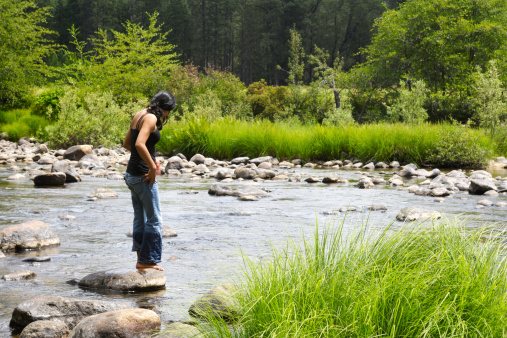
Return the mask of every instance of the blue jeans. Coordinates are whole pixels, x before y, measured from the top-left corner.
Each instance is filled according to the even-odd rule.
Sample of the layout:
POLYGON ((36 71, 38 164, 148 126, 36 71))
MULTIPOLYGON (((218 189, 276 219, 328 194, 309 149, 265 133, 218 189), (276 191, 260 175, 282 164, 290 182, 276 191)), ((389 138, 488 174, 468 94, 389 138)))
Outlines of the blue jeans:
POLYGON ((133 232, 133 242, 132 251, 138 251, 138 263, 155 264, 161 262, 162 246, 162 217, 160 209, 160 203, 157 182, 150 186, 148 181, 144 182, 145 176, 135 176, 125 173, 125 181, 131 192, 132 203, 134 211, 133 232))

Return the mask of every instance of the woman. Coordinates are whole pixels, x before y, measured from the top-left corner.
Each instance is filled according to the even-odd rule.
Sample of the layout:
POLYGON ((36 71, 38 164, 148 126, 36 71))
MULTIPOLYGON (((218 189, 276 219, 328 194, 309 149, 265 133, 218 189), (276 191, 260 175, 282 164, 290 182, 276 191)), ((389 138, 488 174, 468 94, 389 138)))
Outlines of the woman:
POLYGON ((156 175, 161 174, 160 165, 155 157, 155 145, 160 139, 160 131, 168 116, 170 111, 175 108, 176 102, 172 94, 166 91, 161 91, 153 97, 149 106, 136 114, 132 120, 124 141, 123 146, 132 152, 125 175, 125 181, 131 192, 132 203, 134 211, 133 232, 133 244, 132 251, 137 251, 137 258, 136 269, 151 268, 163 271, 163 268, 156 264, 161 262, 162 244, 162 220, 156 175))

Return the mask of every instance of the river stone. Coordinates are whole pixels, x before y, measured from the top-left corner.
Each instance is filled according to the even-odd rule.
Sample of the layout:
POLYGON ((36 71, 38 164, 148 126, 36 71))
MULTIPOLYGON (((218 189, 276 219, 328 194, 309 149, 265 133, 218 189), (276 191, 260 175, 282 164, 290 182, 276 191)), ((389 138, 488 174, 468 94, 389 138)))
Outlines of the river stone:
MULTIPOLYGON (((268 169, 263 169, 259 168, 257 169, 253 169, 255 170, 257 174, 257 178, 266 179, 271 179, 275 177, 276 176, 276 172, 272 170, 268 169)), ((271 163, 265 162, 264 162, 260 164, 267 164, 271 165, 271 163)))
POLYGON ((429 194, 430 195, 434 197, 445 197, 450 195, 450 192, 445 188, 435 188, 431 190, 429 194))
POLYGON ((20 334, 19 338, 65 338, 69 335, 70 331, 68 327, 65 323, 56 321, 44 320, 38 320, 27 325, 20 334))
POLYGON ((204 164, 206 158, 203 155, 199 154, 195 154, 194 157, 193 155, 189 161, 190 162, 192 162, 196 164, 196 165, 200 164, 204 164))
POLYGON ((207 316, 212 316, 216 318, 221 318, 227 321, 231 321, 238 317, 240 306, 238 301, 235 297, 235 295, 238 291, 234 285, 230 284, 225 284, 214 288, 191 305, 189 309, 189 314, 194 317, 206 319, 207 316))
POLYGON ((490 191, 486 191, 484 194, 484 195, 489 196, 495 196, 499 195, 499 192, 495 190, 488 190, 490 191))
POLYGON ((497 207, 507 207, 507 202, 498 202, 494 205, 497 207))
POLYGON ((333 174, 330 175, 326 175, 322 180, 323 183, 337 183, 339 180, 341 178, 333 174))
POLYGON ((385 212, 387 209, 388 208, 384 205, 373 205, 368 208, 371 211, 380 211, 385 212))
POLYGON ((321 179, 317 176, 311 176, 307 178, 304 181, 308 183, 317 183, 321 182, 321 179))
POLYGON ((241 195, 237 198, 241 201, 257 201, 260 199, 256 196, 250 195, 241 195))
POLYGON ((404 177, 409 177, 418 176, 416 169, 415 169, 410 165, 406 165, 408 166, 404 166, 402 170, 399 172, 399 176, 404 177))
POLYGON ((44 156, 43 156, 36 162, 41 165, 46 165, 53 164, 56 160, 55 158, 51 156, 46 155, 44 156))
POLYGON ((16 250, 14 251, 33 250, 49 246, 59 245, 60 241, 58 237, 48 225, 41 221, 33 220, 28 222, 15 225, 6 228, 0 231, 0 250, 7 251, 16 250))
POLYGON ((257 175, 257 173, 255 169, 244 167, 238 167, 234 170, 234 174, 237 179, 241 178, 244 179, 254 179, 257 175))
POLYGON ((24 179, 27 177, 23 174, 18 174, 20 173, 13 175, 8 177, 7 180, 19 180, 24 179))
POLYGON ((164 272, 149 268, 137 270, 120 269, 96 272, 86 276, 79 281, 78 286, 84 288, 121 291, 124 292, 129 292, 134 291, 139 292, 165 289, 166 279, 164 272))
POLYGON ((179 322, 177 322, 166 326, 164 330, 155 337, 160 338, 190 338, 188 337, 196 338, 200 338, 205 336, 202 335, 197 327, 179 322))
POLYGON ((35 176, 33 181, 34 181, 35 186, 63 186, 65 183, 66 179, 66 175, 65 173, 55 172, 56 173, 51 173, 39 175, 35 176))
POLYGON ((208 191, 209 196, 210 195, 223 196, 239 196, 239 192, 234 190, 230 187, 222 184, 213 184, 208 191))
POLYGON ((5 254, 1 251, 0 252, 0 258, 5 258, 5 254))
POLYGON ((415 207, 406 207, 401 210, 396 217, 397 220, 402 221, 411 221, 427 219, 429 218, 438 219, 442 217, 441 213, 437 212, 438 211, 426 210, 421 208, 415 207))
POLYGON ((470 181, 470 185, 468 191, 471 194, 477 195, 481 195, 490 190, 497 190, 496 186, 495 185, 491 180, 483 179, 473 179, 470 181))
POLYGON ((21 260, 24 262, 46 262, 51 261, 51 257, 47 256, 34 256, 36 257, 31 257, 21 260))
POLYGON ((74 160, 78 161, 88 154, 92 154, 93 150, 92 152, 93 147, 90 145, 76 145, 69 148, 64 152, 63 157, 65 159, 74 160))
POLYGON ((249 160, 249 162, 258 165, 260 165, 260 163, 267 162, 272 162, 270 161, 274 158, 271 156, 262 156, 264 157, 260 157, 249 160))
POLYGON ((369 163, 361 167, 364 169, 372 170, 375 169, 375 166, 373 162, 369 162, 369 163))
POLYGON ((400 163, 397 161, 392 161, 391 163, 390 161, 389 167, 392 168, 396 168, 400 167, 400 163))
POLYGON ((28 270, 21 270, 23 271, 18 271, 4 275, 3 275, 1 279, 8 281, 26 280, 34 278, 37 275, 33 272, 28 270))
POLYGON ((171 156, 167 161, 164 171, 168 174, 169 170, 179 170, 183 168, 184 168, 184 163, 182 159, 178 156, 171 156))
POLYGON ((238 157, 231 160, 231 164, 237 165, 240 164, 246 164, 250 160, 249 157, 238 157))
POLYGON ((214 175, 217 180, 222 180, 228 178, 232 178, 234 174, 234 170, 233 170, 229 168, 221 168, 216 171, 215 175, 214 175))
POLYGON ((96 338, 100 337, 109 338, 147 338, 153 336, 153 332, 149 331, 157 330, 161 324, 160 317, 154 311, 146 309, 136 308, 134 309, 128 309, 118 310, 97 314, 86 318, 80 321, 73 329, 68 338, 96 338))
POLYGON ((105 188, 97 188, 87 197, 92 198, 111 198, 118 197, 117 193, 112 190, 113 189, 105 188))
POLYGON ((494 203, 489 200, 483 199, 485 200, 480 200, 476 203, 479 205, 488 206, 492 206, 493 204, 494 203))
POLYGON ((268 170, 272 169, 273 164, 270 162, 263 162, 258 165, 259 170, 260 169, 264 169, 268 170))
POLYGON ((11 328, 22 329, 31 323, 40 320, 47 320, 63 322, 71 328, 75 326, 80 320, 86 317, 100 313, 121 309, 132 308, 131 304, 124 302, 114 302, 98 300, 81 300, 56 296, 43 296, 23 302, 14 309, 10 323, 11 328))
POLYGON ((370 178, 361 178, 356 185, 358 188, 363 189, 367 189, 372 188, 375 186, 373 182, 370 178))

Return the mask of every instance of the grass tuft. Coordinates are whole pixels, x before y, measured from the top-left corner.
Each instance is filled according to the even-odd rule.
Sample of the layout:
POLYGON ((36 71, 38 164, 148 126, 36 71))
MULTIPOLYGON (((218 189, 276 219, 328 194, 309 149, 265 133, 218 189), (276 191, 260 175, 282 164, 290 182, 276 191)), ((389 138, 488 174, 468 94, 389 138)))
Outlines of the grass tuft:
POLYGON ((469 230, 457 220, 447 221, 437 225, 412 225, 393 232, 389 227, 381 234, 371 232, 364 227, 353 234, 345 235, 342 222, 339 226, 330 226, 320 231, 317 224, 312 240, 304 237, 302 243, 292 240, 282 249, 273 248, 272 260, 255 262, 246 258, 242 289, 239 299, 244 313, 239 320, 230 325, 213 317, 203 331, 208 336, 233 337, 504 337, 507 327, 507 264, 501 244, 486 230, 469 230), (492 240, 484 242, 485 234, 492 240))

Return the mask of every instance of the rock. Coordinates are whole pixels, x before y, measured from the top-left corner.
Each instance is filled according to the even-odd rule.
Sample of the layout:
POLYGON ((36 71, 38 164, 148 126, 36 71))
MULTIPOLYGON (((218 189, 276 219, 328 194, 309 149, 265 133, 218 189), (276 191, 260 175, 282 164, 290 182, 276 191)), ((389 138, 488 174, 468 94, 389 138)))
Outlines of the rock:
POLYGON ((5 254, 1 251, 0 252, 0 258, 5 258, 5 254))
POLYGON ((57 172, 63 173, 67 176, 66 177, 65 183, 73 183, 82 181, 78 173, 71 168, 70 164, 66 161, 58 161, 54 163, 53 164, 51 170, 52 173, 57 172))
POLYGON ((238 157, 231 160, 231 164, 237 165, 240 164, 245 164, 249 162, 249 157, 238 157))
POLYGON ((77 219, 76 218, 76 216, 65 214, 67 215, 60 215, 58 218, 62 220, 65 220, 69 221, 77 219))
POLYGON ((189 307, 189 314, 194 317, 206 319, 206 316, 212 316, 216 318, 221 318, 227 321, 231 321, 238 317, 240 307, 235 295, 238 291, 232 284, 224 284, 224 285, 216 287, 203 296, 189 307))
POLYGON ((161 324, 160 317, 154 311, 146 309, 136 308, 134 309, 125 309, 112 311, 93 315, 82 320, 74 327, 68 338, 94 338, 98 337, 119 338, 147 338, 153 336, 153 332, 149 332, 159 328, 161 324))
POLYGON ((399 176, 404 177, 409 177, 418 176, 417 171, 417 167, 414 168, 415 165, 411 164, 404 166, 402 170, 400 171, 399 176))
POLYGON ((352 167, 353 168, 357 169, 362 167, 363 165, 363 163, 361 162, 357 162, 353 164, 352 167))
POLYGON ((223 196, 239 196, 239 192, 234 190, 231 188, 225 185, 221 184, 213 184, 208 191, 209 196, 210 195, 223 196))
POLYGON ((122 269, 96 272, 86 276, 79 281, 78 286, 84 288, 107 290, 112 290, 124 292, 129 292, 133 291, 140 292, 165 289, 166 277, 162 271, 151 269, 134 270, 122 269))
POLYGON ((171 156, 167 161, 164 171, 166 174, 171 170, 179 170, 183 168, 184 168, 184 163, 181 157, 177 156, 171 156))
POLYGON ((90 145, 76 145, 67 149, 63 155, 64 160, 65 159, 80 161, 85 155, 94 153, 93 152, 93 147, 90 145))
POLYGON ((39 187, 50 186, 62 186, 65 184, 66 178, 66 174, 64 173, 57 172, 55 173, 50 173, 46 174, 38 175, 34 177, 34 182, 35 186, 39 187))
POLYGON ((490 190, 497 190, 496 186, 495 185, 492 181, 485 179, 473 179, 470 181, 470 185, 468 191, 471 194, 477 195, 481 195, 490 190))
POLYGON ((489 196, 495 196, 499 195, 499 192, 495 190, 488 190, 490 191, 486 191, 484 194, 484 195, 489 196))
POLYGON ((368 178, 364 177, 366 178, 361 178, 356 185, 358 188, 363 189, 373 188, 375 186, 373 182, 370 178, 368 178))
MULTIPOLYGON (((255 170, 257 175, 256 178, 267 179, 271 179, 275 177, 276 175, 276 173, 272 170, 266 169, 262 169, 258 168, 260 169, 253 169, 255 170)), ((270 164, 272 163, 264 162, 260 164, 270 164)))
POLYGON ((483 199, 485 200, 480 200, 476 203, 479 205, 488 206, 492 206, 493 204, 494 203, 489 200, 483 199))
POLYGON ((65 323, 57 321, 44 320, 40 320, 31 323, 26 326, 20 334, 19 338, 66 338, 70 332, 69 328, 65 323))
POLYGON ((258 165, 261 165, 259 164, 265 162, 269 162, 274 158, 271 156, 262 156, 264 157, 260 157, 252 159, 248 162, 258 165))
POLYGON ((1 276, 3 280, 10 281, 25 280, 34 278, 37 275, 33 272, 28 270, 21 270, 23 271, 18 271, 1 276))
POLYGON ((337 183, 340 179, 340 177, 333 174, 325 176, 322 180, 323 183, 337 183))
POLYGON ((228 178, 232 178, 234 174, 234 170, 227 168, 222 168, 217 170, 215 175, 214 175, 217 180, 222 180, 228 178))
POLYGON ((442 197, 449 196, 450 194, 450 192, 445 188, 435 188, 431 190, 429 194, 434 197, 442 197))
POLYGON ((316 164, 312 163, 308 162, 310 163, 305 163, 303 167, 305 168, 309 168, 312 169, 316 166, 314 165, 316 164))
POLYGON ((375 168, 380 169, 384 169, 389 168, 389 165, 388 165, 383 162, 378 162, 375 164, 375 168))
POLYGON ((272 169, 272 165, 273 166, 271 162, 261 162, 258 166, 259 169, 265 169, 269 170, 272 169))
POLYGON ((199 154, 194 154, 196 155, 192 156, 189 162, 192 162, 196 164, 196 165, 200 164, 204 164, 204 163, 206 159, 203 155, 199 154))
POLYGON ((49 256, 45 256, 39 257, 41 256, 34 256, 36 257, 31 257, 24 259, 23 258, 23 262, 46 262, 51 261, 51 258, 49 256))
POLYGON ((17 174, 10 176, 6 179, 9 180, 21 180, 26 178, 27 177, 23 174, 17 174))
POLYGON ((284 169, 293 168, 294 166, 294 164, 290 162, 284 161, 283 161, 279 163, 279 167, 284 169))
POLYGON ((368 208, 371 211, 381 211, 385 212, 387 209, 387 207, 383 205, 373 205, 368 208))
POLYGON ((373 162, 369 162, 369 163, 361 167, 364 169, 371 170, 375 169, 375 166, 373 162))
POLYGON ((400 165, 398 161, 392 161, 389 165, 390 168, 396 168, 400 167, 400 165))
POLYGON ((194 326, 178 322, 166 326, 164 330, 155 337, 160 338, 186 338, 190 337, 197 338, 204 337, 200 332, 198 328, 194 326))
POLYGON ((497 207, 507 207, 507 202, 498 202, 494 205, 497 207))
POLYGON ((0 230, 0 250, 5 251, 12 251, 10 250, 18 251, 39 249, 45 247, 59 245, 60 243, 60 239, 47 224, 41 221, 34 220, 28 222, 15 225, 0 230))
POLYGON ((237 198, 241 201, 258 201, 259 199, 258 197, 251 195, 242 195, 237 198))
POLYGON ((434 178, 442 174, 440 170, 438 169, 434 169, 425 176, 428 178, 434 178))
POLYGON ((383 177, 378 176, 375 176, 371 177, 372 182, 376 185, 386 184, 386 182, 383 177))
POLYGON ((321 179, 319 177, 315 176, 311 176, 307 178, 304 181, 308 183, 317 183, 321 182, 321 179))
POLYGON ((337 210, 341 213, 342 212, 346 212, 357 211, 357 208, 355 207, 350 206, 348 207, 342 207, 338 209, 340 210, 337 210))
POLYGON ((57 161, 56 159, 50 156, 42 156, 37 162, 38 164, 43 165, 47 165, 52 164, 57 161))
POLYGON ((104 312, 122 309, 131 308, 132 304, 126 303, 114 302, 98 300, 81 300, 56 296, 43 296, 23 302, 14 309, 10 323, 11 328, 22 329, 31 323, 40 320, 48 320, 62 322, 66 324, 71 328, 75 326, 79 321, 88 316, 104 312))
POLYGON ((111 189, 107 188, 97 188, 87 197, 92 198, 113 198, 118 197, 117 193, 115 192, 111 189))
POLYGON ((96 155, 92 154, 85 154, 79 161, 78 165, 80 168, 99 169, 105 169, 105 166, 100 159, 96 155))
POLYGON ((434 219, 438 219, 442 217, 440 213, 436 211, 426 210, 421 208, 415 207, 406 207, 401 210, 396 217, 397 220, 402 221, 410 221, 421 220, 430 218, 434 219))
POLYGON ((257 173, 255 169, 244 167, 237 167, 234 171, 234 176, 235 174, 236 178, 249 179, 254 179, 257 175, 257 173))

